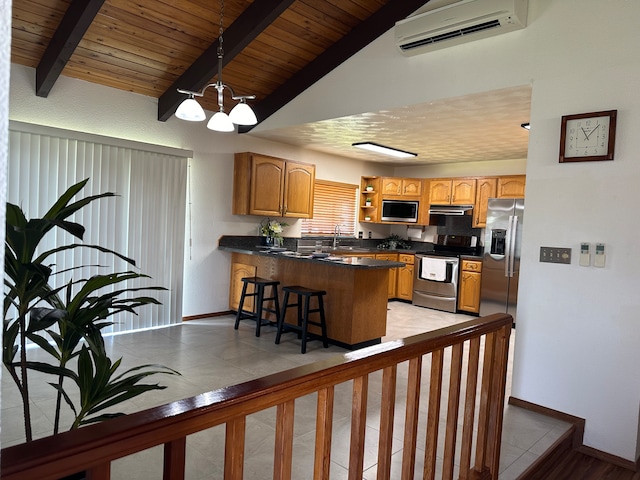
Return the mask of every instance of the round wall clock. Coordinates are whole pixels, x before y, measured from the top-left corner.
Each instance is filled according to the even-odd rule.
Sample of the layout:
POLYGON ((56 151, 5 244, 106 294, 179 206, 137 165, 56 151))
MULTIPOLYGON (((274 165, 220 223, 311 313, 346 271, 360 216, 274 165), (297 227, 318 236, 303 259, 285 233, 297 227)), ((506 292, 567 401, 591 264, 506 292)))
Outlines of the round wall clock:
POLYGON ((561 124, 561 130, 559 162, 569 162, 613 160, 614 156, 615 136, 617 110, 606 111, 563 116, 561 124))

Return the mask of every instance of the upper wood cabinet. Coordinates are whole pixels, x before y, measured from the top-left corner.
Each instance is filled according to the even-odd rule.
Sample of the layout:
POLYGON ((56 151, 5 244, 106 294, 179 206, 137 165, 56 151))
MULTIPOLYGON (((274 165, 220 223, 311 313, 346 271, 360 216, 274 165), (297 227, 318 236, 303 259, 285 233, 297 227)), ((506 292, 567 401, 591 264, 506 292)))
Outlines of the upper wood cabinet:
POLYGON ((488 198, 495 198, 496 195, 498 179, 494 177, 492 178, 478 178, 476 181, 476 196, 473 215, 472 227, 477 228, 481 228, 486 227, 486 223, 488 204, 488 198))
POLYGON ((458 178, 454 179, 430 179, 429 202, 432 205, 473 205, 475 201, 476 189, 476 178, 458 178))
POLYGON ((232 209, 232 214, 291 217, 302 218, 311 218, 313 214, 313 202, 315 175, 315 165, 305 164, 263 155, 246 152, 236 154, 234 161, 234 183, 232 209))
POLYGON ((515 176, 506 176, 498 177, 496 198, 524 198, 525 194, 526 175, 517 175, 515 176))
POLYGON ((382 179, 381 186, 381 192, 383 196, 420 197, 422 190, 422 179, 412 178, 404 178, 386 177, 382 179))

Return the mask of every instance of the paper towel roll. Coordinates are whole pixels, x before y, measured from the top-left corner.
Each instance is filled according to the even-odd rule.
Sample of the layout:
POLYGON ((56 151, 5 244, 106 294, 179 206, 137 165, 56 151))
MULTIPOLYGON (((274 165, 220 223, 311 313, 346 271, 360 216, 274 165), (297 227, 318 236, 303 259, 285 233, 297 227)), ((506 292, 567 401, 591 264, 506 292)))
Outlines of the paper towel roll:
POLYGON ((419 239, 421 239, 422 235, 422 228, 420 227, 407 227, 407 234, 408 238, 419 239))

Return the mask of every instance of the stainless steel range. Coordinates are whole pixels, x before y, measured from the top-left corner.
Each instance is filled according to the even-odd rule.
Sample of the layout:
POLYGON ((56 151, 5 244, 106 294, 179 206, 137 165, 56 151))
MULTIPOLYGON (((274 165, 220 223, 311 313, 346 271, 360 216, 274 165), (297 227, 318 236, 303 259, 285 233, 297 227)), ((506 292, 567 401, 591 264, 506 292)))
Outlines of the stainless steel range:
POLYGON ((460 255, 478 255, 477 236, 438 235, 432 251, 416 253, 415 260, 413 294, 412 301, 414 305, 455 313, 457 310, 458 284, 460 255))

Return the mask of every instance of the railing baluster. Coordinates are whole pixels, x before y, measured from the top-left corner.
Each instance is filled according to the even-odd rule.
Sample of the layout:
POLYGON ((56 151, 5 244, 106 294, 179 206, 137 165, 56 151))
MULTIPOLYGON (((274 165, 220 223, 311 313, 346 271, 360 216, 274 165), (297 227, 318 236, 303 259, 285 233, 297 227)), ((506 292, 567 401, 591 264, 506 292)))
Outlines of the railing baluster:
POLYGON ((422 356, 409 359, 406 410, 406 415, 405 420, 402 471, 401 478, 404 480, 412 480, 414 476, 416 448, 418 421, 418 415, 420 392, 420 384, 422 368, 422 356))
POLYGON ((224 480, 243 480, 244 455, 245 447, 245 436, 246 416, 241 416, 230 420, 226 423, 225 450, 224 480))
POLYGON ((495 346, 495 333, 490 333, 485 336, 483 363, 483 370, 482 374, 478 423, 478 429, 476 446, 475 469, 478 472, 483 472, 488 469, 487 460, 487 446, 489 430, 489 402, 491 398, 491 388, 493 372, 493 366, 495 346))
POLYGON ((331 451, 334 398, 334 387, 330 386, 319 391, 318 394, 317 406, 315 452, 314 471, 314 480, 324 480, 329 478, 331 451))
POLYGON ((467 480, 469 477, 469 471, 471 467, 471 456, 473 437, 473 431, 476 402, 476 395, 479 365, 480 338, 477 337, 470 340, 465 398, 465 405, 462 437, 459 480, 467 480))
POLYGON ((163 480, 183 480, 185 475, 186 437, 181 437, 175 440, 164 444, 164 457, 163 480))
POLYGON ((444 450, 443 479, 451 480, 453 477, 457 431, 457 425, 460 399, 462 371, 463 349, 463 343, 458 343, 453 346, 451 356, 450 379, 448 397, 447 416, 445 442, 444 450))
POLYGON ((437 444, 439 426, 443 370, 444 350, 440 349, 432 352, 429 399, 426 432, 426 440, 424 466, 424 479, 435 479, 437 444))
POLYGON ((380 424, 377 475, 377 480, 389 480, 390 476, 393 434, 393 426, 396 394, 397 372, 397 365, 393 365, 383 370, 382 393, 381 403, 380 424))
POLYGON ((507 363, 509 343, 509 338, 512 327, 503 327, 501 330, 495 333, 495 346, 493 360, 493 373, 491 387, 491 397, 489 401, 489 412, 488 451, 489 455, 488 462, 492 480, 497 480, 499 472, 499 462, 501 442, 502 423, 503 419, 507 363))
POLYGON ((274 480, 290 480, 291 476, 292 466, 293 437, 294 425, 295 399, 277 405, 276 424, 276 429, 274 455, 274 480))
POLYGON ((365 444, 366 419, 368 390, 368 375, 356 377, 353 381, 353 396, 351 420, 351 433, 350 448, 349 469, 348 480, 361 480, 363 476, 364 448, 365 444))

